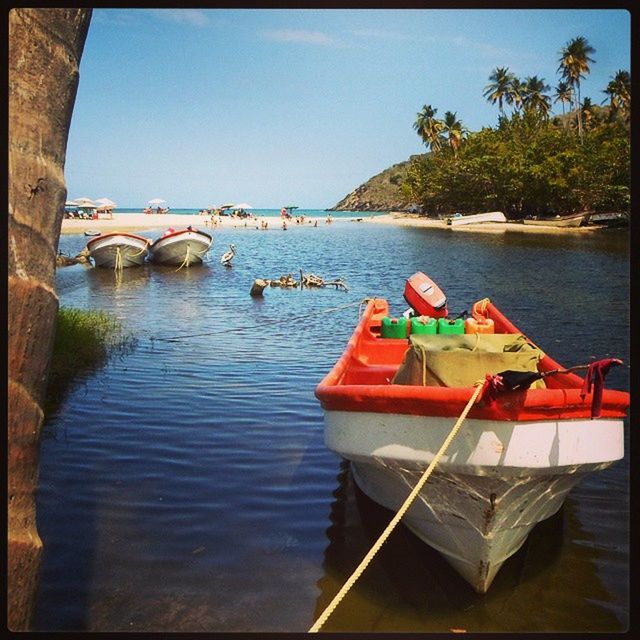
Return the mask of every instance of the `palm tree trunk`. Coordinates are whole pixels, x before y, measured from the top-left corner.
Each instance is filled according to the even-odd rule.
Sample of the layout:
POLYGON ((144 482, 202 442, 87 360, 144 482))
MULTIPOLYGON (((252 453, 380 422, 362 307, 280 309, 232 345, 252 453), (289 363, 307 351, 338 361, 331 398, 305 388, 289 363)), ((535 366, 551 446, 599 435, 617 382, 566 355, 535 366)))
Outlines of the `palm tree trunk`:
POLYGON ((55 258, 66 196, 63 172, 69 126, 79 78, 79 64, 91 16, 91 9, 14 9, 9 12, 9 174, 8 271, 8 561, 7 576, 8 598, 8 627, 13 631, 27 630, 31 626, 42 546, 36 527, 35 494, 38 477, 39 436, 43 418, 42 405, 54 335, 58 300, 54 287, 55 258))
POLYGON ((580 85, 579 80, 576 84, 577 92, 576 90, 577 98, 577 104, 578 130, 579 136, 581 143, 583 139, 583 133, 582 112, 580 96, 580 85))

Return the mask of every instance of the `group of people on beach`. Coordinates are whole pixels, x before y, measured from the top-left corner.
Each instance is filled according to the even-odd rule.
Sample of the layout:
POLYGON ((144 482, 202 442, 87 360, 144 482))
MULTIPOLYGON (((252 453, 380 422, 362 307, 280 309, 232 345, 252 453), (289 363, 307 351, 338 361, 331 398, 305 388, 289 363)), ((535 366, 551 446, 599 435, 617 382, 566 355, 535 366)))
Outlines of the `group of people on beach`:
POLYGON ((148 207, 143 210, 144 215, 145 214, 154 214, 152 213, 161 214, 167 214, 169 210, 169 207, 163 208, 162 209, 159 205, 158 207, 154 209, 155 208, 148 207))

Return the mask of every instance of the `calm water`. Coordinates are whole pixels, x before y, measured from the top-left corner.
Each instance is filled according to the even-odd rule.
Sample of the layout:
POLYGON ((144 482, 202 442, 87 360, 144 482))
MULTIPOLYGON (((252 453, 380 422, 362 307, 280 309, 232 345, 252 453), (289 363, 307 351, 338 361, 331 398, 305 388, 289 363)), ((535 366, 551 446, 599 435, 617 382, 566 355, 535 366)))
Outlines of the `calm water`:
MULTIPOLYGON (((73 388, 46 422, 41 452, 38 525, 45 547, 35 623, 36 630, 147 631, 306 631, 354 569, 392 515, 355 490, 346 464, 323 446, 323 415, 312 391, 342 351, 358 318, 358 302, 368 296, 387 296, 395 314, 407 308, 401 296, 405 278, 420 269, 433 277, 448 294, 450 312, 458 313, 486 295, 556 360, 570 366, 613 355, 628 361, 629 311, 628 234, 611 230, 590 237, 457 233, 446 230, 412 230, 338 220, 334 224, 263 232, 250 228, 217 229, 208 264, 190 269, 147 267, 125 270, 118 281, 112 271, 76 266, 58 270, 58 288, 63 305, 111 310, 139 339, 135 352, 118 357, 73 388), (344 277, 350 291, 266 289, 262 300, 248 296, 255 277, 275 278, 300 269, 329 278, 344 277), (222 268, 218 261, 231 242, 238 247, 233 269, 222 268)), ((323 631, 573 631, 621 631, 627 629, 629 613, 629 454, 625 460, 574 488, 560 513, 535 528, 524 547, 503 566, 487 596, 476 595, 441 558, 400 526, 326 624, 323 631)), ((607 386, 628 390, 628 364, 611 371, 607 386)), ((63 236, 59 247, 73 255, 85 245, 84 236, 63 236)))

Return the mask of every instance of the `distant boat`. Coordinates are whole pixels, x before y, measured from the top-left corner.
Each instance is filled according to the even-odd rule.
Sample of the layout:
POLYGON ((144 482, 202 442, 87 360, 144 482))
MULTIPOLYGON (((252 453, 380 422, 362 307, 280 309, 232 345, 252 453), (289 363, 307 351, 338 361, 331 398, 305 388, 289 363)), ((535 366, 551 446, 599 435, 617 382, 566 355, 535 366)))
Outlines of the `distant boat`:
POLYGON ((177 230, 170 228, 160 237, 153 242, 150 247, 150 256, 152 261, 159 264, 183 266, 188 266, 202 263, 203 259, 213 242, 212 236, 190 226, 185 229, 177 230))
POLYGON ((583 212, 580 213, 563 216, 558 215, 550 218, 526 218, 523 220, 524 224, 529 225, 563 227, 568 228, 581 226, 587 223, 588 219, 592 215, 592 212, 583 212))
POLYGON ((85 236, 89 236, 94 237, 92 236, 97 236, 101 235, 101 232, 96 230, 85 230, 84 233, 85 236))
POLYGON ((611 213, 598 213, 591 216, 588 221, 590 225, 605 227, 609 228, 629 226, 629 217, 627 213, 623 212, 613 212, 611 213))
POLYGON ((134 234, 122 232, 115 232, 97 236, 87 242, 87 248, 90 257, 94 262, 96 267, 123 268, 142 265, 149 251, 149 239, 134 234))
POLYGON ((506 222, 506 217, 503 212, 496 211, 494 212, 490 212, 467 215, 462 215, 458 214, 445 218, 446 225, 451 227, 473 224, 492 222, 502 223, 506 222))

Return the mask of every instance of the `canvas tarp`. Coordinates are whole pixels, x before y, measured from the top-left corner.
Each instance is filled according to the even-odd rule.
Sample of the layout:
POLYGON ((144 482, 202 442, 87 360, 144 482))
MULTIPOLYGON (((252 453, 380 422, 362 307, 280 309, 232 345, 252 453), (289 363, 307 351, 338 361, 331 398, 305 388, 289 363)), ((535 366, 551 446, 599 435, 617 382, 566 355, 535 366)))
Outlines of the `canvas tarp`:
MULTIPOLYGON (((448 387, 469 387, 479 380, 484 379, 487 374, 493 375, 508 370, 537 372, 537 363, 544 355, 542 351, 528 342, 523 334, 500 334, 424 335, 416 334, 409 337, 410 345, 403 362, 392 380, 392 384, 441 386, 448 387)), ((544 383, 539 379, 530 388, 544 387, 544 383)))

